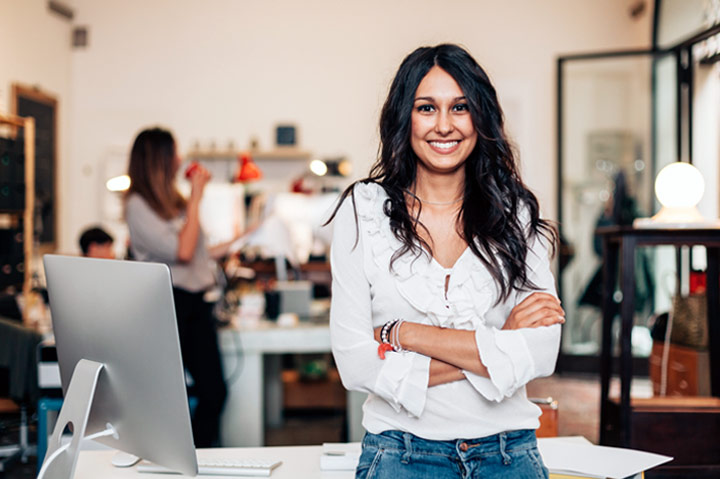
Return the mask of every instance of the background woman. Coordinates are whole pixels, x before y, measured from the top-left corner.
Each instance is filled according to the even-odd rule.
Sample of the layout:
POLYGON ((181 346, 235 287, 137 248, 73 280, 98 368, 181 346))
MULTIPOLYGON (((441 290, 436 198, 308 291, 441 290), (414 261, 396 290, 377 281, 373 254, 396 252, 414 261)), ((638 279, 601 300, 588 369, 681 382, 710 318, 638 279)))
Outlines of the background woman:
POLYGON ((380 119, 381 152, 368 177, 345 190, 335 216, 331 259, 333 276, 331 326, 333 353, 345 387, 370 393, 363 409, 366 434, 356 477, 504 477, 521 478, 548 477, 534 440, 540 410, 526 398, 525 384, 533 378, 550 375, 554 371, 564 313, 557 300, 547 247, 555 242, 555 232, 539 215, 538 201, 520 180, 514 155, 504 131, 502 112, 488 75, 464 49, 454 45, 419 48, 404 59, 393 82, 380 119))
POLYGON ((229 242, 209 250, 200 224, 199 207, 204 189, 210 178, 210 173, 200 165, 196 165, 190 178, 192 190, 187 200, 178 191, 175 180, 181 163, 172 133, 160 128, 151 128, 139 133, 132 147, 129 166, 130 186, 125 201, 125 213, 130 233, 131 250, 136 260, 166 263, 170 267, 173 284, 173 291, 184 366, 194 381, 193 393, 199 400, 192 419, 195 447, 209 447, 219 445, 219 421, 226 396, 226 391, 213 314, 213 304, 205 301, 204 294, 216 285, 214 259, 226 254, 229 242))

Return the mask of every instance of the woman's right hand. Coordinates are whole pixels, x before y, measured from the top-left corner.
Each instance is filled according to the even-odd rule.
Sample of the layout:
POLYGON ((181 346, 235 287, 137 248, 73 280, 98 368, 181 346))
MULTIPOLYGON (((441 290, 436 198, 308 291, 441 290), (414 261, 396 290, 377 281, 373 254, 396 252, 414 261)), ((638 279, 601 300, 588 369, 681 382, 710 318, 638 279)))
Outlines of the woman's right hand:
POLYGON ((197 163, 189 179, 191 184, 191 198, 197 198, 198 200, 202 197, 205 187, 209 181, 212 175, 202 164, 197 163))
POLYGON ((549 293, 535 292, 526 298, 513 308, 502 329, 507 330, 526 328, 533 328, 561 323, 565 323, 565 313, 560 304, 559 299, 549 293))

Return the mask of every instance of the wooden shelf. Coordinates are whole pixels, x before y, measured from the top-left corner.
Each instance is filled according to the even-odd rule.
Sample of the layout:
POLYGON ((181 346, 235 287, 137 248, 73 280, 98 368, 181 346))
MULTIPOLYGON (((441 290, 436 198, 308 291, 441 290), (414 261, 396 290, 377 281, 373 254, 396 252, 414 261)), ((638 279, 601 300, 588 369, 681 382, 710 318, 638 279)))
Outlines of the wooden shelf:
POLYGON ((226 161, 229 159, 235 160, 243 151, 249 151, 254 161, 308 161, 312 156, 311 152, 294 147, 278 147, 271 150, 192 150, 185 155, 189 159, 226 161))

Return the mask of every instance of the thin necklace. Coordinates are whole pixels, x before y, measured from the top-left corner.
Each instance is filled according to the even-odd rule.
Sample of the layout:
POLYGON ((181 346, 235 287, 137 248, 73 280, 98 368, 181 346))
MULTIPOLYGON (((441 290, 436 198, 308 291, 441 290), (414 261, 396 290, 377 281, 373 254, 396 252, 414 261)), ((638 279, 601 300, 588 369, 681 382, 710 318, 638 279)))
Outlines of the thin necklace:
POLYGON ((464 196, 452 201, 444 202, 438 202, 428 201, 424 200, 413 193, 409 190, 405 188, 405 191, 423 204, 439 206, 447 206, 455 204, 462 201, 464 198, 464 196))

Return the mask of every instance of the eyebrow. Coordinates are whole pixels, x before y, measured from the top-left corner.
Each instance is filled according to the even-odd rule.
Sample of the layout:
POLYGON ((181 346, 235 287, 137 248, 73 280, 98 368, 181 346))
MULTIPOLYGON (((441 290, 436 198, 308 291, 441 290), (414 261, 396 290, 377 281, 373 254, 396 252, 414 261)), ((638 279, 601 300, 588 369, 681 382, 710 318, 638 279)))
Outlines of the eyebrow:
MULTIPOLYGON (((414 99, 414 102, 419 101, 430 101, 434 102, 435 101, 434 97, 430 97, 429 96, 425 97, 418 97, 414 99)), ((466 96, 462 96, 458 97, 456 97, 452 100, 455 101, 466 100, 466 96)))

